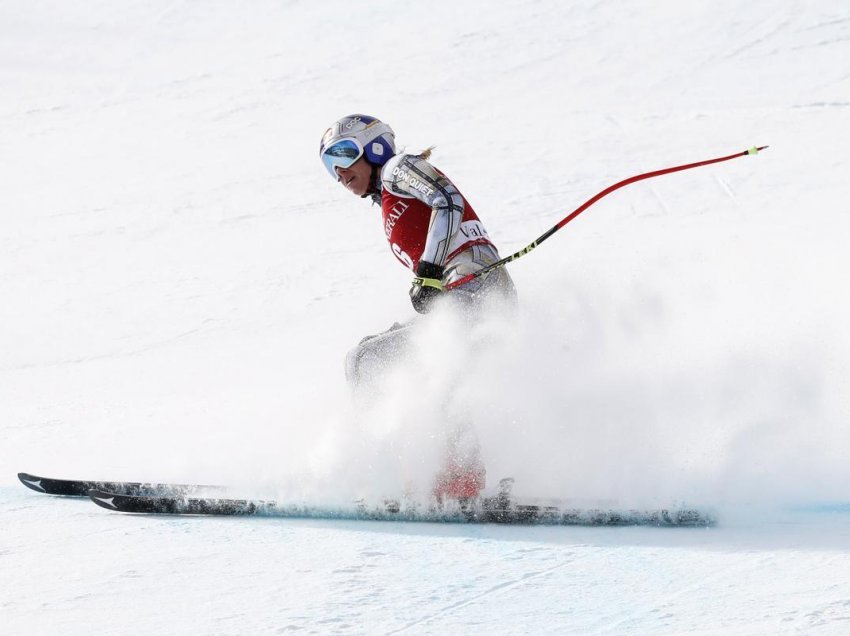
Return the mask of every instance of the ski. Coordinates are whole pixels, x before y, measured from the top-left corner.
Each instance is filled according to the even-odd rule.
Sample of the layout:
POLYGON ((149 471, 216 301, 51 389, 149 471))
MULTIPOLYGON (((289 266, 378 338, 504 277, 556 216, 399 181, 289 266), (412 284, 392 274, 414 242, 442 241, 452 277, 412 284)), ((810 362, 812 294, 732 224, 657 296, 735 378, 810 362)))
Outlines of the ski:
POLYGON ((197 493, 196 492, 222 490, 220 486, 151 483, 137 482, 114 482, 60 479, 43 477, 21 472, 17 475, 23 485, 37 492, 52 495, 75 497, 87 497, 89 491, 93 489, 123 494, 148 496, 160 494, 169 494, 173 495, 197 493))
POLYGON ((644 510, 587 509, 538 504, 527 504, 505 501, 504 496, 488 497, 461 504, 456 502, 443 508, 404 507, 393 499, 371 507, 361 503, 348 506, 325 506, 301 504, 286 504, 263 500, 168 496, 139 496, 92 489, 88 495, 94 503, 108 510, 131 513, 178 515, 257 516, 285 518, 456 523, 487 523, 531 525, 598 526, 630 526, 705 527, 717 523, 710 513, 691 508, 644 510))

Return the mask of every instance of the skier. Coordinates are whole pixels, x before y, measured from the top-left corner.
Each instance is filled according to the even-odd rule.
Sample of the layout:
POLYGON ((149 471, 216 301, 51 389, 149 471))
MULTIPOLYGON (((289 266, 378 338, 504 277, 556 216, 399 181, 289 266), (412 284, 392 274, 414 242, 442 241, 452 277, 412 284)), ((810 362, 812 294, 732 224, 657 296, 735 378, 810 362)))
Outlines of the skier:
MULTIPOLYGON (((354 194, 381 206, 384 233, 394 256, 415 274, 409 293, 413 308, 420 313, 427 313, 438 303, 451 299, 461 307, 466 318, 472 321, 494 305, 489 300, 502 299, 502 306, 514 307, 516 300, 515 287, 505 268, 498 268, 448 292, 444 291, 446 285, 498 261, 499 254, 475 211, 451 180, 429 163, 430 149, 418 154, 397 153, 392 128, 377 118, 361 114, 354 114, 339 119, 321 136, 320 157, 330 176, 354 194)), ((387 365, 404 357, 415 320, 404 324, 396 324, 385 332, 364 338, 346 357, 346 378, 355 389, 375 378, 387 365)), ((484 472, 477 457, 477 442, 466 445, 473 450, 462 451, 462 438, 470 435, 469 428, 459 427, 450 435, 447 465, 439 478, 435 494, 462 499, 476 496, 483 486, 484 472)))

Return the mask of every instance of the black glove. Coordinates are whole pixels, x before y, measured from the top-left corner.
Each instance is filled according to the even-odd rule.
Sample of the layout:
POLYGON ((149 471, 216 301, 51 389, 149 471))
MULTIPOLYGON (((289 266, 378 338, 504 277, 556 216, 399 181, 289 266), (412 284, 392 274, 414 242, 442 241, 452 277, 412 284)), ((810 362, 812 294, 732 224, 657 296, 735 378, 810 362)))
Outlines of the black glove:
POLYGON ((441 266, 425 261, 420 261, 416 271, 417 276, 413 281, 409 294, 414 308, 418 313, 427 313, 431 308, 431 304, 438 295, 442 294, 442 286, 441 281, 444 270, 441 266))

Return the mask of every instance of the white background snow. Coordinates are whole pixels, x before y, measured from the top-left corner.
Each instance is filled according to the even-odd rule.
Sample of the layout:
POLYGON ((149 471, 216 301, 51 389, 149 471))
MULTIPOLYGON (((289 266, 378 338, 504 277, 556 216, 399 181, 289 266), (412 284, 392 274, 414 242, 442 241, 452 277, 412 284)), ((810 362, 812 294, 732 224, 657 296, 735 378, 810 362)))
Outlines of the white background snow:
POLYGON ((850 213, 850 7, 842 0, 647 2, 144 2, 7 0, 0 3, 0 628, 3 633, 486 633, 703 634, 850 633, 850 517, 839 504, 850 500, 850 303, 848 296, 850 213), (463 357, 466 343, 438 338, 446 316, 425 325, 420 359, 389 378, 387 395, 357 411, 341 374, 343 354, 362 337, 413 315, 406 294, 410 277, 387 248, 377 210, 331 181, 316 157, 319 138, 330 122, 353 111, 377 115, 394 126, 399 144, 415 151, 435 143, 434 162, 461 187, 504 254, 523 247, 596 192, 631 174, 771 144, 763 154, 637 184, 609 196, 510 269, 522 298, 517 325, 483 324, 504 336, 482 355, 463 357), (611 498, 628 503, 690 502, 716 508, 722 523, 713 529, 549 528, 121 516, 83 502, 38 496, 16 483, 18 470, 60 477, 228 483, 247 492, 311 499, 395 496, 409 483, 425 491, 440 457, 442 395, 474 414, 491 484, 509 474, 530 494, 611 498))

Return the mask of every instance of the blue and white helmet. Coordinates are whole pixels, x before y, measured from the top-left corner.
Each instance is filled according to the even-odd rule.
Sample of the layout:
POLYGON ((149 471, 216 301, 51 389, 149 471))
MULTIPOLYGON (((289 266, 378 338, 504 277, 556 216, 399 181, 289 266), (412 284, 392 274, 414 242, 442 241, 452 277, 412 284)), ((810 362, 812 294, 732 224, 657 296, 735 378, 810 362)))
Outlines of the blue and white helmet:
POLYGON ((354 114, 339 119, 323 134, 320 146, 320 156, 327 170, 335 180, 339 178, 335 168, 348 168, 365 154, 367 161, 375 166, 382 166, 396 153, 393 130, 386 124, 374 117, 360 114, 354 114))

